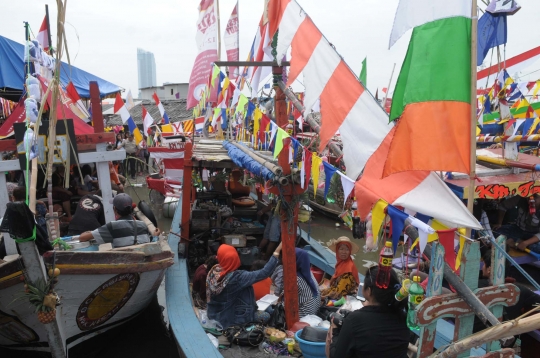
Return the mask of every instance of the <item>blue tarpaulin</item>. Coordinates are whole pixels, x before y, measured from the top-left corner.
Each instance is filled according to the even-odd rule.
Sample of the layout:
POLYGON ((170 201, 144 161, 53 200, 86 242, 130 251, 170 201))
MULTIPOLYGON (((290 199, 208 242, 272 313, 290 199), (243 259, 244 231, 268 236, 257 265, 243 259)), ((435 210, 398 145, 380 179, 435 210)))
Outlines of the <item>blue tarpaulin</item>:
POLYGON ((234 163, 240 167, 245 169, 254 174, 261 177, 265 180, 270 180, 274 178, 274 174, 268 169, 253 159, 248 155, 238 148, 233 145, 227 141, 223 141, 223 147, 228 151, 228 155, 234 163))
MULTIPOLYGON (((7 88, 24 91, 24 45, 0 36, 0 88, 7 88)), ((102 97, 113 94, 122 90, 122 88, 116 85, 78 68, 62 62, 61 67, 60 80, 65 87, 71 80, 80 96, 85 98, 89 98, 89 81, 97 81, 99 88, 102 97)))

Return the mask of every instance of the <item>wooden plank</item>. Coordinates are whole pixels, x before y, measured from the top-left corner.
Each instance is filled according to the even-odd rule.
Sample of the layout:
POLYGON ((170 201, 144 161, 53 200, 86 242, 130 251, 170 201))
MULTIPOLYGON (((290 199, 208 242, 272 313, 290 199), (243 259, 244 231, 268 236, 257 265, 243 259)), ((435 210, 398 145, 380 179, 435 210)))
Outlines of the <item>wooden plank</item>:
MULTIPOLYGON (((478 288, 478 269, 480 266, 480 244, 478 241, 472 242, 465 240, 461 259, 460 274, 461 278, 468 287, 473 291, 478 288)), ((455 340, 460 340, 471 335, 473 332, 473 328, 475 315, 472 314, 467 316, 456 319, 456 325, 455 340)), ((466 351, 457 356, 458 358, 470 356, 470 351, 466 351)))
MULTIPOLYGON (((3 173, 0 176, 0 216, 3 217, 5 213, 6 207, 7 204, 10 200, 7 189, 6 182, 6 177, 3 173)), ((2 233, 4 240, 6 252, 7 255, 13 255, 18 253, 15 241, 10 237, 9 233, 2 233)), ((18 160, 11 160, 9 161, 4 161, 0 162, 0 165, 7 162, 16 162, 16 164, 20 164, 18 160)), ((2 173, 6 169, 1 169, 2 173)))
MULTIPOLYGON (((113 151, 100 151, 83 153, 79 153, 79 162, 84 164, 89 163, 103 162, 116 161, 120 161, 126 159, 126 154, 125 150, 115 150, 113 151)), ((108 174, 108 169, 107 172, 108 174)))
MULTIPOLYGON (((442 285, 444 273, 444 260, 445 254, 444 247, 435 241, 432 246, 432 257, 428 282, 426 297, 432 297, 441 295, 442 291, 442 285)), ((428 356, 432 354, 435 343, 435 339, 437 335, 437 321, 435 321, 420 329, 420 343, 418 348, 421 357, 428 356)))
POLYGON ((90 97, 92 112, 92 120, 95 133, 104 133, 104 123, 99 88, 97 81, 89 81, 89 87, 90 97))
MULTIPOLYGON (((493 285, 501 285, 505 283, 505 257, 503 253, 499 250, 493 248, 491 251, 491 264, 490 283, 493 285)), ((491 307, 490 310, 499 321, 502 321, 503 313, 503 305, 496 305, 498 306, 491 307)), ((496 340, 487 344, 487 351, 490 352, 497 351, 501 349, 500 341, 496 340)), ((500 235, 496 240, 497 244, 504 249, 506 246, 506 239, 504 235, 500 235)))
POLYGON ((79 145, 86 144, 91 144, 106 143, 110 142, 115 143, 115 132, 104 132, 102 133, 93 133, 87 134, 75 135, 78 148, 79 149, 79 145))
POLYGON ((9 152, 15 151, 17 150, 16 145, 16 141, 13 139, 3 139, 5 140, 0 140, 0 152, 8 151, 9 152))
MULTIPOLYGON (((18 159, 15 159, 11 160, 0 160, 0 171, 3 172, 18 170, 20 170, 20 163, 18 159)), ((2 142, 1 140, 0 143, 2 142)))

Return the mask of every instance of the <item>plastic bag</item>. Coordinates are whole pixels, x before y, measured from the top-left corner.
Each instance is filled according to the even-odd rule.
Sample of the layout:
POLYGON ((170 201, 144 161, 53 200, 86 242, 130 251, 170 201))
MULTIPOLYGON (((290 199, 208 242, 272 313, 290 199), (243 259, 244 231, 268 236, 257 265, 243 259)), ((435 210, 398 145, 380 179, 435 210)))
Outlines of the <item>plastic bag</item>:
POLYGON ((207 333, 207 335, 210 340, 215 347, 218 348, 219 342, 217 338, 211 334, 209 333, 207 333))
POLYGON ((35 123, 37 121, 38 113, 38 108, 37 101, 32 98, 28 98, 24 101, 26 113, 26 117, 31 123, 35 123))
POLYGON ((338 312, 342 310, 354 311, 362 308, 363 307, 363 303, 355 297, 351 296, 346 296, 346 303, 342 306, 338 312))
POLYGON ((198 317, 201 324, 204 328, 212 329, 223 330, 222 326, 218 321, 214 320, 208 318, 206 310, 199 310, 199 317, 198 317))
POLYGON ((324 328, 329 329, 331 325, 329 321, 326 320, 319 323, 318 327, 320 327, 324 328))
POLYGON ((28 75, 27 79, 26 80, 26 85, 28 93, 28 97, 32 98, 39 102, 41 101, 41 97, 40 84, 37 78, 33 77, 32 75, 28 75))
POLYGON ((321 318, 316 315, 308 315, 300 319, 300 322, 304 322, 309 324, 309 325, 313 327, 316 327, 322 322, 322 318, 321 318))

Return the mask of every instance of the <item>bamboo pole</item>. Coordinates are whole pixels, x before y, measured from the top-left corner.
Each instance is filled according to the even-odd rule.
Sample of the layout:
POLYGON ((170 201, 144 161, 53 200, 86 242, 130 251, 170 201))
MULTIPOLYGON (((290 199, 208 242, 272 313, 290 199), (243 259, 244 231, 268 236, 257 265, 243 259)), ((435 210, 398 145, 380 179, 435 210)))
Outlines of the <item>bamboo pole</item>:
POLYGON ((467 351, 472 348, 476 347, 488 342, 501 339, 505 337, 517 335, 535 330, 540 328, 540 314, 536 314, 529 317, 508 321, 499 325, 491 327, 470 336, 452 344, 444 351, 439 353, 435 353, 429 357, 444 358, 454 357, 461 353, 467 351))
POLYGON ((58 226, 57 217, 54 212, 53 206, 52 189, 52 175, 56 138, 57 108, 57 99, 59 95, 58 87, 60 74, 60 67, 63 50, 62 52, 65 17, 65 8, 67 1, 57 0, 58 14, 57 27, 56 65, 53 79, 52 79, 48 86, 53 86, 51 109, 49 116, 48 147, 47 172, 46 170, 48 183, 47 190, 47 195, 49 207, 49 218, 54 218, 54 225, 49 225, 50 231, 50 235, 49 239, 52 241, 56 239, 58 234, 58 226))
POLYGON ((218 41, 218 61, 222 60, 221 59, 221 38, 220 19, 219 0, 216 0, 215 4, 216 10, 217 23, 218 41))
MULTIPOLYGON (((471 89, 470 98, 471 102, 470 123, 470 168, 469 175, 468 198, 474 198, 476 170, 476 132, 477 120, 476 109, 477 69, 476 63, 477 59, 477 26, 478 22, 477 15, 477 0, 472 0, 471 14, 472 18, 471 29, 471 57, 470 61, 471 81, 471 89)), ((470 199, 467 202, 467 206, 470 212, 473 213, 474 200, 470 199)), ((470 237, 471 229, 467 229, 467 236, 470 237)))

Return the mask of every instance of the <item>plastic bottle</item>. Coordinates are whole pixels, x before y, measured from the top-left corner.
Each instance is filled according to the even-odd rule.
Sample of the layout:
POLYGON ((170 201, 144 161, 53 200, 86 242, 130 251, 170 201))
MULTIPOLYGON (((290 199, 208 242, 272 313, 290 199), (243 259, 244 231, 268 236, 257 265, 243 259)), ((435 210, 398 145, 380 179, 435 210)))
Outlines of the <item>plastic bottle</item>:
POLYGON ((411 329, 416 329, 420 328, 415 324, 415 308, 423 301, 424 297, 424 290, 420 284, 420 276, 413 276, 413 282, 409 289, 409 297, 408 302, 409 304, 407 318, 407 326, 411 329))
POLYGON ((530 215, 535 215, 536 211, 536 204, 535 200, 533 196, 532 195, 529 199, 529 211, 530 215))
POLYGON ((407 279, 405 279, 402 283, 402 285, 399 291, 396 293, 395 298, 397 301, 401 301, 409 296, 409 289, 411 285, 411 280, 407 279))
POLYGON ((384 289, 388 288, 390 282, 390 278, 392 267, 393 252, 392 245, 392 241, 387 241, 382 249, 380 253, 379 268, 376 279, 376 283, 377 287, 384 289))

